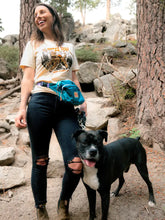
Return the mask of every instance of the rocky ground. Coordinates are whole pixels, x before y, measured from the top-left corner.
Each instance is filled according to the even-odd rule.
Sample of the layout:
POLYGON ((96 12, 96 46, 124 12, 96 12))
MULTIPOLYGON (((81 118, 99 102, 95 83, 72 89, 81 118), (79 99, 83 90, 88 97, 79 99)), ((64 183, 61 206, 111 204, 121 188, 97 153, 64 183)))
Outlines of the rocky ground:
MULTIPOLYGON (((165 154, 162 152, 145 146, 148 160, 148 167, 150 179, 153 184, 154 191, 157 204, 154 208, 148 207, 148 192, 146 184, 144 182, 134 166, 132 165, 129 172, 125 174, 125 178, 126 182, 123 187, 118 197, 113 197, 110 202, 109 219, 114 220, 165 220, 165 154)), ((36 215, 30 183, 31 161, 31 155, 30 148, 22 146, 24 147, 20 147, 19 152, 16 156, 16 161, 20 162, 24 160, 27 161, 23 168, 25 173, 26 183, 24 186, 13 188, 7 191, 0 192, 0 219, 7 220, 36 220, 36 215)), ((57 220, 57 202, 60 194, 63 171, 61 151, 60 150, 55 136, 53 135, 51 140, 50 151, 50 164, 54 164, 54 171, 56 174, 54 178, 48 178, 48 200, 47 207, 50 218, 50 220, 57 220)), ((81 181, 75 191, 72 199, 70 203, 70 207, 71 219, 78 220, 84 220, 88 219, 88 203, 85 189, 81 181)), ((135 101, 128 103, 127 108, 123 113, 125 118, 127 128, 133 126, 134 120, 135 101)), ((97 199, 97 219, 101 219, 101 212, 100 199, 98 194, 97 199)), ((84 95, 88 97, 95 96, 94 92, 84 93, 84 95)), ((116 187, 117 181, 112 186, 112 190, 116 187)), ((124 61, 122 65, 128 65, 128 61, 124 61)), ((4 117, 2 113, 0 117, 4 117)), ((5 142, 3 142, 4 146, 5 142)))

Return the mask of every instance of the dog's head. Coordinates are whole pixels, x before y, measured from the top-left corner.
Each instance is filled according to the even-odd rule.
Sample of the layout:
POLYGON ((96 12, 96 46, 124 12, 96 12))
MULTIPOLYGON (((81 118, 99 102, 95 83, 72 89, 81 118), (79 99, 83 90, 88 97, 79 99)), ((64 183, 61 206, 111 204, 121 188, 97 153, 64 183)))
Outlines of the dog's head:
POLYGON ((79 155, 84 164, 90 167, 94 167, 96 163, 97 162, 99 161, 103 147, 103 142, 104 138, 107 142, 107 132, 102 130, 93 131, 77 130, 73 135, 76 141, 76 144, 78 152, 79 155))

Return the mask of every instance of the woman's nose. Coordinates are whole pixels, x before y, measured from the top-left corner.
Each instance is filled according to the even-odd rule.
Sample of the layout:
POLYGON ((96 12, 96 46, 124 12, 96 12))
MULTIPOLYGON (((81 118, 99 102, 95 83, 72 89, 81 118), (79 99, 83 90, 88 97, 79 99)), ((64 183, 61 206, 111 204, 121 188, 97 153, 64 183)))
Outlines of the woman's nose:
POLYGON ((35 18, 36 18, 40 17, 40 13, 36 13, 38 14, 35 14, 35 18))

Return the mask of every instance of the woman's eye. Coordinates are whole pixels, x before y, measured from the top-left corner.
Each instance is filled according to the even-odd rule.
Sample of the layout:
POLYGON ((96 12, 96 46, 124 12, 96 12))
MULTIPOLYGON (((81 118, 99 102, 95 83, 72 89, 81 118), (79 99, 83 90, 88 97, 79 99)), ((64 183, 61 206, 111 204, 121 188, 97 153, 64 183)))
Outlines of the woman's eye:
POLYGON ((41 10, 41 11, 35 14, 34 16, 36 19, 36 17, 45 13, 47 12, 41 10))
POLYGON ((46 12, 44 11, 40 11, 40 14, 44 14, 46 12))

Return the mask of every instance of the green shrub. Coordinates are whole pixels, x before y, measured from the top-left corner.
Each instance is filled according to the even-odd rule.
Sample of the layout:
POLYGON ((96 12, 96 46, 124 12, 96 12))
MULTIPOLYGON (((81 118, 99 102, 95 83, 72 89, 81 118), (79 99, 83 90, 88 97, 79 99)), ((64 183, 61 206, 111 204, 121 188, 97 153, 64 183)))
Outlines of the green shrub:
POLYGON ((0 58, 2 58, 7 62, 7 66, 9 70, 9 71, 12 75, 16 75, 18 69, 19 63, 19 49, 13 46, 9 46, 5 45, 6 46, 0 46, 0 58))
POLYGON ((135 138, 140 137, 140 131, 136 128, 131 128, 133 129, 129 131, 129 134, 123 134, 120 136, 125 137, 135 138))
POLYGON ((113 99, 112 104, 116 106, 117 108, 121 110, 125 108, 126 100, 131 99, 136 95, 136 90, 133 88, 132 87, 128 88, 127 86, 123 86, 121 82, 122 81, 117 80, 116 83, 113 83, 113 91, 112 96, 113 94, 113 99))
POLYGON ((137 40, 129 40, 126 42, 130 43, 136 47, 137 45, 137 40))
POLYGON ((136 94, 136 90, 134 88, 130 87, 131 88, 127 88, 129 89, 127 90, 125 95, 125 99, 132 99, 136 94))
POLYGON ((85 48, 77 49, 76 51, 76 55, 78 60, 81 62, 89 61, 94 62, 99 62, 101 58, 101 52, 98 51, 91 47, 83 47, 85 48))

